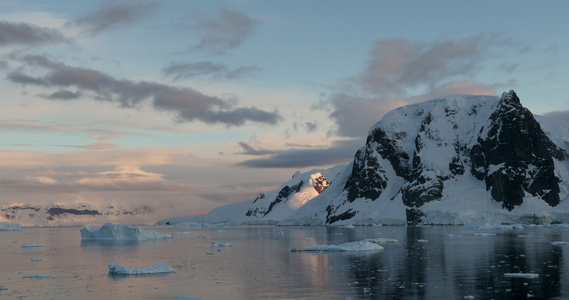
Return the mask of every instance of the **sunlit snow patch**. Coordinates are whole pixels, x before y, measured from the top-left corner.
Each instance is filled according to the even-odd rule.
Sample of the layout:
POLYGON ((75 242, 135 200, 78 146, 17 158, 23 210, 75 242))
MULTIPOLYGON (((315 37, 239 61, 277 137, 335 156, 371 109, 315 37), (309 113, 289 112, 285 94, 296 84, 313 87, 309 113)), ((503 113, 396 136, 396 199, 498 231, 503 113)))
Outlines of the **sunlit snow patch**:
POLYGON ((523 278, 532 279, 539 278, 539 274, 531 273, 506 273, 505 272, 504 277, 511 278, 523 278))
POLYGON ((116 263, 112 263, 108 265, 109 273, 115 274, 128 275, 144 275, 151 274, 170 273, 174 272, 173 268, 163 262, 161 262, 156 264, 146 267, 140 269, 136 269, 132 267, 125 267, 120 265, 116 263))
POLYGON ((164 234, 148 230, 144 230, 136 226, 114 223, 107 223, 102 226, 86 226, 80 231, 82 239, 139 239, 137 240, 146 239, 167 239, 172 238, 172 235, 164 234))
POLYGON ((317 252, 331 252, 354 251, 374 251, 383 250, 383 247, 375 243, 373 243, 367 240, 362 241, 350 242, 337 245, 313 245, 300 249, 293 248, 291 251, 296 252, 310 251, 317 252))

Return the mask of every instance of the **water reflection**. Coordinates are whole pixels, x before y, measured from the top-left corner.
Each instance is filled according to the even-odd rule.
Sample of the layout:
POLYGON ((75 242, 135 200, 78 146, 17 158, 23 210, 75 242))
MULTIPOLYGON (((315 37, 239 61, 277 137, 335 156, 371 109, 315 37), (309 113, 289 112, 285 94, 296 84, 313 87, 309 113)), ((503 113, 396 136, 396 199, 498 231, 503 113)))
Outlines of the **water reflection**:
MULTIPOLYGON (((349 274, 344 280, 353 282, 351 289, 358 297, 368 299, 463 299, 469 296, 479 299, 523 299, 530 297, 537 299, 548 299, 565 296, 562 289, 562 281, 565 270, 562 247, 552 245, 548 242, 562 239, 559 233, 552 233, 547 236, 525 238, 515 231, 500 231, 493 235, 487 234, 475 235, 463 228, 463 235, 444 234, 447 228, 415 227, 404 228, 398 245, 385 245, 385 251, 368 255, 347 254, 343 255, 329 255, 331 267, 347 266, 349 274), (504 273, 530 273, 539 274, 539 278, 534 279, 522 278, 505 278, 504 273)), ((334 233, 329 238, 334 239, 334 233)), ((450 231, 455 232, 455 227, 450 231)))

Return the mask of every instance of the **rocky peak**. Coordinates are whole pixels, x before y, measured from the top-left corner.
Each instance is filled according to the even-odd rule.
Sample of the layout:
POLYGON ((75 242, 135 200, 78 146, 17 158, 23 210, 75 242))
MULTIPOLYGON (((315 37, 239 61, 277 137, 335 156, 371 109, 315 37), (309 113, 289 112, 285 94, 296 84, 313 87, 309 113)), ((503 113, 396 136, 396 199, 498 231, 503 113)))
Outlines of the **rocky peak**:
POLYGON ((560 203, 560 181, 555 172, 554 160, 565 160, 566 154, 548 138, 530 111, 523 106, 515 91, 503 92, 502 98, 479 96, 452 96, 400 108, 390 113, 371 129, 365 145, 355 155, 351 174, 347 179, 343 189, 345 193, 327 207, 327 222, 349 219, 358 214, 354 208, 357 203, 368 203, 372 201, 392 201, 399 196, 406 208, 407 224, 412 225, 421 223, 424 216, 422 206, 430 202, 443 200, 446 188, 459 176, 471 176, 483 182, 492 199, 502 204, 502 207, 510 211, 521 204, 528 195, 539 198, 552 207, 560 203), (390 196, 384 196, 386 190, 390 190, 390 196))

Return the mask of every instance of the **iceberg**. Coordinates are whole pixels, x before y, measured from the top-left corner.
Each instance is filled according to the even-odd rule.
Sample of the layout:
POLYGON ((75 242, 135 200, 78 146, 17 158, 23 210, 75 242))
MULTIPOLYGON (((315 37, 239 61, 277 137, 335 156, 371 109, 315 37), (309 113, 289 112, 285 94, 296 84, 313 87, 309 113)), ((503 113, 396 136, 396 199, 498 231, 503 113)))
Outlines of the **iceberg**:
POLYGON ((53 278, 53 276, 49 274, 33 274, 31 275, 27 275, 22 277, 25 278, 31 278, 35 279, 48 278, 53 278))
POLYGON ((27 242, 21 245, 21 247, 25 248, 40 247, 44 247, 44 244, 39 244, 27 242))
POLYGON ((314 252, 332 252, 355 251, 377 251, 385 249, 380 245, 376 243, 371 242, 367 240, 362 240, 364 241, 349 242, 337 245, 313 245, 300 249, 293 248, 292 251, 295 252, 313 251, 314 252))
POLYGON ((0 222, 0 231, 21 231, 21 225, 17 223, 5 222, 0 222))
POLYGON ((531 273, 506 273, 505 272, 504 277, 509 278, 523 278, 532 279, 539 278, 539 274, 531 273))
POLYGON ((80 230, 82 239, 105 239, 109 240, 111 239, 115 240, 132 239, 142 240, 151 239, 167 239, 172 238, 172 235, 159 233, 148 230, 144 230, 137 226, 114 223, 107 223, 102 226, 86 226, 80 230))
POLYGON ((227 243, 217 242, 213 241, 212 243, 212 247, 231 247, 234 245, 231 243, 227 243))
POLYGON ((146 267, 140 269, 136 269, 131 267, 125 267, 120 265, 116 263, 112 263, 108 265, 109 273, 115 274, 126 275, 146 275, 151 274, 170 273, 174 272, 173 268, 163 262, 161 262, 156 264, 146 267))

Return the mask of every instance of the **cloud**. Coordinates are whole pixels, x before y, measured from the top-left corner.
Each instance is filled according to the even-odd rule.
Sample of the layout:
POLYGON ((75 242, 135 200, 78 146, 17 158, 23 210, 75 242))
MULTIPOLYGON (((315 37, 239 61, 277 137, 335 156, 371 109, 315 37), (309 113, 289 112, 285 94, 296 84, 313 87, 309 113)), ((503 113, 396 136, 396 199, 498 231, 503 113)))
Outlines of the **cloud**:
POLYGON ((197 50, 214 54, 224 54, 229 50, 237 48, 248 38, 249 38, 256 29, 257 21, 245 14, 222 8, 216 17, 199 23, 194 28, 198 30, 200 36, 198 44, 193 46, 193 50, 197 50))
POLYGON ((314 122, 306 122, 305 124, 307 132, 310 133, 317 131, 318 127, 318 124, 314 122))
POLYGON ((56 88, 60 90, 42 97, 54 100, 72 100, 82 96, 101 101, 118 103, 122 108, 140 108, 144 101, 149 101, 156 110, 172 113, 177 122, 201 121, 208 124, 223 124, 227 126, 240 126, 248 122, 275 125, 282 119, 278 111, 269 112, 253 107, 234 107, 234 101, 228 101, 215 97, 205 95, 191 88, 174 86, 148 81, 133 81, 125 79, 118 79, 99 71, 86 68, 69 66, 55 61, 45 56, 23 56, 14 58, 28 66, 42 67, 48 71, 43 75, 34 77, 17 71, 10 72, 6 78, 10 82, 25 85, 33 85, 46 88, 56 88))
MULTIPOLYGON (((156 135, 140 131, 139 132, 128 130, 122 130, 117 128, 117 124, 111 124, 113 128, 101 128, 100 126, 89 123, 83 124, 81 122, 77 123, 73 123, 54 121, 32 120, 20 119, 6 120, 0 119, 0 132, 6 131, 15 132, 13 131, 34 132, 65 132, 74 134, 83 135, 87 132, 90 132, 96 134, 114 134, 142 136, 151 137, 155 137, 156 135)), ((162 131, 166 129, 158 129, 162 131)))
POLYGON ((297 149, 275 152, 275 154, 267 158, 261 158, 248 160, 238 163, 237 166, 253 168, 299 168, 334 165, 346 163, 352 160, 356 152, 364 143, 365 139, 352 139, 337 141, 329 148, 313 149, 297 149))
POLYGON ((81 97, 81 93, 79 92, 75 92, 67 90, 59 90, 49 94, 43 94, 39 96, 41 97, 50 100, 75 100, 80 98, 81 97))
POLYGON ((89 150, 105 150, 115 148, 118 146, 115 144, 110 143, 109 140, 113 139, 117 139, 121 137, 119 136, 110 136, 106 137, 96 136, 91 137, 96 140, 96 142, 90 144, 77 146, 71 145, 56 145, 54 146, 65 147, 71 147, 84 149, 89 150))
POLYGON ((96 35, 106 31, 113 30, 128 26, 142 21, 157 10, 159 4, 142 1, 109 0, 101 2, 98 8, 92 11, 87 14, 67 23, 68 26, 76 26, 82 28, 82 33, 88 35, 96 35))
MULTIPOLYGON (((165 181, 162 174, 147 172, 138 168, 128 167, 118 167, 113 170, 90 174, 84 173, 74 176, 69 175, 64 178, 73 180, 60 181, 48 176, 31 176, 24 178, 20 178, 0 179, 0 183, 5 191, 11 191, 20 192, 24 189, 26 192, 39 193, 45 192, 54 193, 67 193, 129 191, 141 191, 186 192, 196 190, 191 187, 183 184, 165 181)), ((54 171, 51 175, 58 175, 54 171)), ((47 175, 51 173, 43 173, 47 175)))
POLYGON ((238 142, 239 146, 245 151, 241 152, 240 152, 236 154, 241 154, 258 156, 270 154, 275 154, 276 152, 271 150, 263 149, 256 149, 254 148, 250 145, 244 142, 238 142))
POLYGON ((24 23, 16 23, 5 21, 0 21, 0 47, 5 46, 36 46, 44 44, 59 44, 57 43, 71 44, 71 40, 67 38, 59 31, 55 29, 37 26, 32 24, 24 23))
POLYGON ((569 110, 565 110, 563 111, 559 111, 549 112, 544 114, 545 117, 554 118, 562 120, 569 121, 569 110))
POLYGON ((152 149, 109 149, 111 150, 97 151, 79 152, 60 154, 45 153, 36 151, 22 151, 0 150, 0 165, 4 169, 26 169, 70 167, 108 167, 123 166, 128 167, 155 166, 168 165, 176 155, 167 151, 159 151, 152 149))
MULTIPOLYGON (((365 135, 370 127, 386 113, 397 107, 438 97, 455 94, 473 94, 496 95, 495 89, 506 86, 502 83, 484 84, 475 82, 470 79, 481 70, 493 51, 501 47, 508 47, 506 42, 494 35, 479 35, 456 39, 448 39, 430 42, 414 42, 402 39, 381 40, 375 43, 370 51, 366 65, 360 74, 343 79, 334 85, 328 87, 328 92, 324 94, 324 99, 314 109, 326 110, 332 108, 329 117, 336 124, 331 130, 331 134, 348 137, 355 137, 365 135)), ((505 73, 511 72, 513 68, 506 68, 505 73)))
POLYGON ((162 69, 162 73, 167 77, 170 77, 176 80, 187 78, 194 78, 198 77, 220 80, 230 80, 243 78, 251 73, 261 70, 259 68, 251 66, 243 66, 233 69, 227 65, 222 63, 216 63, 209 61, 201 61, 193 63, 181 62, 175 62, 162 69))

